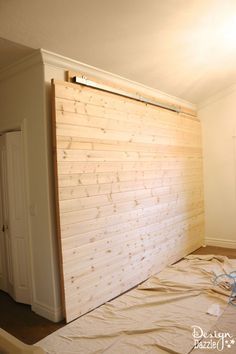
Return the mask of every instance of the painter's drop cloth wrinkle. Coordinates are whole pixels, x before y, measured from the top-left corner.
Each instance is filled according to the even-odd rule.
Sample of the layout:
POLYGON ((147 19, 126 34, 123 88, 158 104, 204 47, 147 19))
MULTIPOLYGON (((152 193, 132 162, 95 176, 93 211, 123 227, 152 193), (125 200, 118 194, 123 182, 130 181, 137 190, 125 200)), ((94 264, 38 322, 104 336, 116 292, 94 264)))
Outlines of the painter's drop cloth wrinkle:
POLYGON ((163 271, 152 277, 136 288, 71 323, 37 343, 49 354, 69 354, 74 353, 89 354, 127 354, 154 353, 160 354, 175 353, 188 354, 192 349, 194 344, 191 326, 196 325, 207 331, 216 324, 218 317, 207 314, 208 308, 213 304, 219 305, 220 311, 223 312, 227 305, 230 292, 213 284, 214 277, 223 273, 228 273, 236 269, 236 260, 230 260, 226 257, 209 255, 205 256, 191 255, 174 265, 167 267, 163 271))

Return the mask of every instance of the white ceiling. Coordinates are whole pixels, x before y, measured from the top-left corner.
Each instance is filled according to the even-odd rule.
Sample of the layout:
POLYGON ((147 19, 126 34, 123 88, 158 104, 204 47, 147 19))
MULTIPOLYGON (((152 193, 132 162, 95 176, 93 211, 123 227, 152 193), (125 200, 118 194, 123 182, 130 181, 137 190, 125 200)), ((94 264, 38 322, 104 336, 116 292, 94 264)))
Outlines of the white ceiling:
MULTIPOLYGON (((31 48, 42 48, 86 63, 117 74, 195 103, 199 103, 218 91, 236 83, 236 0, 39 0, 0 0, 0 35, 4 38, 31 48)), ((1 48, 4 43, 0 40, 0 65, 10 61, 9 56, 15 61, 17 55, 7 53, 7 47, 1 48)))

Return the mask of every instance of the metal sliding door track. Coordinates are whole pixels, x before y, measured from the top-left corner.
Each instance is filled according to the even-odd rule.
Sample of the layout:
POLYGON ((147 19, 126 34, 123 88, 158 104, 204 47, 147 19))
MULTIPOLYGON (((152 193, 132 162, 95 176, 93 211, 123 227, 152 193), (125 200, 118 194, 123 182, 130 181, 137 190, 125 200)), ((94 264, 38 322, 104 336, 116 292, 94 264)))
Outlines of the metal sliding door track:
POLYGON ((94 82, 82 77, 74 76, 72 79, 74 83, 78 84, 97 89, 103 91, 111 93, 124 97, 128 98, 148 104, 161 108, 175 112, 180 113, 181 109, 177 106, 160 103, 157 102, 153 100, 145 98, 137 94, 128 93, 128 92, 118 89, 102 84, 101 84, 94 82))

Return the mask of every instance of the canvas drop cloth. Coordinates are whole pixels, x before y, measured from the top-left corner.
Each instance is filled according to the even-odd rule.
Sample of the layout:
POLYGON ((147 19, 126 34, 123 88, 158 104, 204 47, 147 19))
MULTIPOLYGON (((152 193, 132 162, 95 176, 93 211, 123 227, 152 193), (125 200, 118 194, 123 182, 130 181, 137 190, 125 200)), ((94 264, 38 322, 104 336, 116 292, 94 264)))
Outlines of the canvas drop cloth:
POLYGON ((196 325, 201 327, 205 331, 209 331, 216 323, 220 315, 227 306, 230 292, 214 284, 215 276, 234 271, 236 267, 236 260, 230 260, 226 257, 213 255, 201 256, 190 255, 176 264, 168 267, 135 288, 78 319, 50 335, 36 344, 42 347, 48 354, 70 354, 74 353, 89 354, 126 354, 154 353, 158 354, 175 353, 187 354, 192 351, 194 343, 192 333, 192 326, 196 325), (219 311, 217 315, 207 313, 209 308, 214 304, 219 311))

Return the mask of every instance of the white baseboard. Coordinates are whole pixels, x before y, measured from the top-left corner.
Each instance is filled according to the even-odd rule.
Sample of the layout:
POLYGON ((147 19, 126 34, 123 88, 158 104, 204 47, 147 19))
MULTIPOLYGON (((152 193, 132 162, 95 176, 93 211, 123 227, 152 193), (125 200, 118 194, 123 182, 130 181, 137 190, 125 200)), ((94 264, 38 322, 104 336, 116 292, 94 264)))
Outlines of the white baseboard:
POLYGON ((236 249, 236 240, 230 240, 214 238, 206 238, 205 240, 205 244, 208 246, 213 246, 227 248, 236 249))
POLYGON ((63 319, 62 310, 61 308, 52 308, 47 306, 43 304, 38 302, 34 302, 31 307, 32 311, 41 316, 50 320, 50 321, 57 322, 61 321, 63 319))

